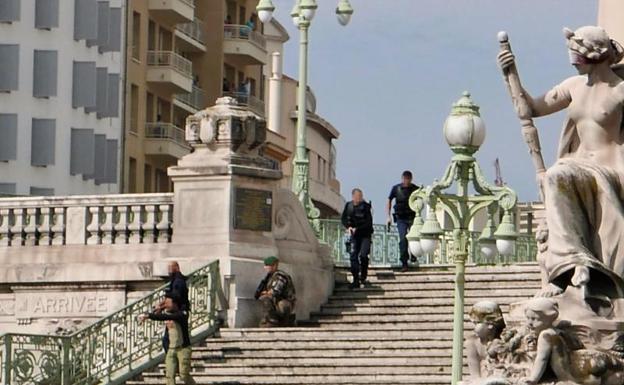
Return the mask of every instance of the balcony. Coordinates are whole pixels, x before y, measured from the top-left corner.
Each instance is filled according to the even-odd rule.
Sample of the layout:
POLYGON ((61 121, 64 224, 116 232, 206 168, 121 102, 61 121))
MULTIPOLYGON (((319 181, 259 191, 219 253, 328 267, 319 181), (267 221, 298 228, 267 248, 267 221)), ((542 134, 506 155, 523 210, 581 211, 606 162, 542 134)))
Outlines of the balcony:
POLYGON ((236 92, 224 92, 223 94, 224 98, 226 96, 231 97, 237 100, 239 105, 247 108, 261 117, 265 117, 265 102, 261 100, 254 96, 251 96, 246 93, 236 92))
POLYGON ((185 134, 184 130, 170 123, 158 122, 147 122, 145 128, 145 135, 144 150, 146 155, 159 156, 169 156, 178 159, 190 152, 190 147, 188 143, 185 139, 185 134))
POLYGON ((175 35, 177 39, 177 47, 184 52, 206 52, 204 33, 204 24, 199 20, 195 18, 192 22, 177 24, 175 31, 175 35))
POLYGON ((171 51, 148 51, 147 60, 148 67, 147 72, 147 81, 153 83, 153 85, 160 88, 163 93, 181 93, 185 92, 190 93, 192 90, 192 62, 185 58, 171 51))
POLYGON ((192 22, 194 17, 194 12, 195 8, 193 0, 148 0, 148 9, 153 17, 158 21, 164 24, 170 25, 174 25, 179 23, 192 22))
POLYGON ((262 65, 267 64, 267 57, 266 40, 264 36, 244 25, 224 25, 224 52, 226 59, 236 66, 255 65, 262 65))
POLYGON ((205 92, 200 88, 193 86, 191 93, 186 93, 176 94, 174 97, 174 104, 179 107, 182 108, 191 113, 195 113, 200 110, 206 107, 205 102, 205 92))

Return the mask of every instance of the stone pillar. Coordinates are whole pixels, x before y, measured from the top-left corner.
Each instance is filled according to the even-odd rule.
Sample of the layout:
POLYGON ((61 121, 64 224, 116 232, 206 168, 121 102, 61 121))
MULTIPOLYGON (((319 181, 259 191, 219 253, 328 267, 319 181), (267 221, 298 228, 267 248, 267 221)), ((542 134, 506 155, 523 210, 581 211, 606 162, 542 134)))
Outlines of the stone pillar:
POLYGON ((271 54, 272 62, 272 74, 269 81, 269 98, 268 121, 268 129, 274 132, 283 135, 281 126, 282 104, 282 60, 280 52, 275 52, 271 54))

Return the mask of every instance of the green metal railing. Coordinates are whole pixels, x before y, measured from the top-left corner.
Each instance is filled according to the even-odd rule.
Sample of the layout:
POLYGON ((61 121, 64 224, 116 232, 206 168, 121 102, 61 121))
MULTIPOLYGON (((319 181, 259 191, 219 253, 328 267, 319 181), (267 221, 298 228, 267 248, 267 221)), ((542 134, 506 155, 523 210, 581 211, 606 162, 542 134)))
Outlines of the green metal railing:
MULTIPOLYGON (((478 245, 479 232, 470 232, 469 255, 468 263, 481 264, 506 264, 536 261, 537 247, 533 234, 520 234, 516 240, 515 255, 505 256, 498 255, 494 258, 488 259, 481 254, 478 245)), ((385 225, 375 224, 371 247, 370 262, 371 266, 385 266, 400 265, 399 244, 399 237, 397 229, 394 225, 388 229, 385 225)), ((337 266, 349 266, 349 257, 345 247, 345 230, 339 220, 321 219, 321 225, 320 240, 330 246, 332 256, 337 266)), ((440 241, 440 248, 430 255, 423 255, 418 258, 420 265, 444 265, 453 263, 452 253, 453 247, 452 231, 447 231, 440 241)))
MULTIPOLYGON (((73 334, 65 336, 17 334, 11 333, 0 336, 0 385, 71 385, 120 384, 161 361, 164 356, 161 343, 164 322, 139 322, 137 318, 140 314, 148 312, 163 298, 167 285, 163 285, 148 295, 128 305, 120 310, 73 334)), ((187 281, 189 287, 191 340, 196 342, 214 333, 219 325, 219 303, 223 303, 224 297, 222 290, 218 261, 214 261, 190 274, 187 281)))

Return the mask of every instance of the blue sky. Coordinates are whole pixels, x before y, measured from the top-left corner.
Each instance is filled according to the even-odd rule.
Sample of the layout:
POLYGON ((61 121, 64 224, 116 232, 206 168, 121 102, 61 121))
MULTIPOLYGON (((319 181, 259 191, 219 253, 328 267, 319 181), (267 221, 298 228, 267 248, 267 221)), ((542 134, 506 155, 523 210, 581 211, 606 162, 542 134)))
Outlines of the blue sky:
MULTIPOLYGON (((572 28, 597 23, 597 0, 351 0, 355 12, 349 26, 343 27, 337 23, 334 12, 338 0, 317 0, 319 7, 310 32, 309 83, 317 97, 318 112, 340 130, 342 136, 336 143, 338 151, 338 176, 342 183, 342 194, 349 198, 351 188, 360 186, 376 210, 376 221, 383 220, 383 208, 390 186, 398 181, 404 169, 411 169, 418 184, 428 184, 441 176, 452 155, 442 135, 442 127, 453 103, 468 89, 479 106, 487 128, 487 138, 477 157, 489 180, 494 181, 494 160, 499 157, 505 182, 518 192, 521 200, 537 200, 533 168, 520 132, 520 128, 495 59, 499 49, 496 34, 501 30, 508 31, 524 86, 533 95, 541 94, 575 72, 568 62, 562 30, 564 26, 572 28)), ((294 0, 273 0, 277 8, 275 16, 288 30, 291 37, 284 56, 285 73, 297 78, 298 34, 289 17, 294 0)), ((564 112, 536 120, 546 161, 550 165, 555 159, 558 137, 564 118, 564 112)))

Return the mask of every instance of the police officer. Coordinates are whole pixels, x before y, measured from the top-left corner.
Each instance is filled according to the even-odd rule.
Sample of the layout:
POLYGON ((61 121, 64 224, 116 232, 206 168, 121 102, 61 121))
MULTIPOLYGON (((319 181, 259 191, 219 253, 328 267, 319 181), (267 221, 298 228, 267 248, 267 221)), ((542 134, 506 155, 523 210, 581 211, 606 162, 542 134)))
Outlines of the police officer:
MULTIPOLYGON (((399 238, 400 258, 403 272, 408 271, 408 260, 409 256, 406 235, 414 220, 415 214, 408 205, 408 201, 411 194, 420 187, 412 183, 412 173, 407 170, 402 173, 401 182, 393 186, 388 197, 387 206, 387 225, 390 226, 393 218, 397 226, 399 234, 399 238), (394 209, 394 213, 391 217, 391 209, 393 200, 395 201, 394 209)), ((416 258, 412 256, 412 262, 417 262, 416 258)))
POLYGON ((350 285, 351 289, 359 288, 361 284, 367 284, 367 278, 371 238, 373 231, 373 223, 370 203, 364 201, 362 191, 358 188, 352 189, 352 201, 347 203, 343 211, 341 221, 351 238, 350 262, 351 272, 353 276, 353 281, 350 285))
POLYGON ((264 268, 267 274, 261 282, 255 292, 255 299, 261 302, 263 310, 263 315, 260 323, 260 327, 294 326, 295 318, 294 310, 296 302, 295 288, 291 277, 286 273, 278 269, 279 265, 278 257, 272 256, 264 259, 264 268))

